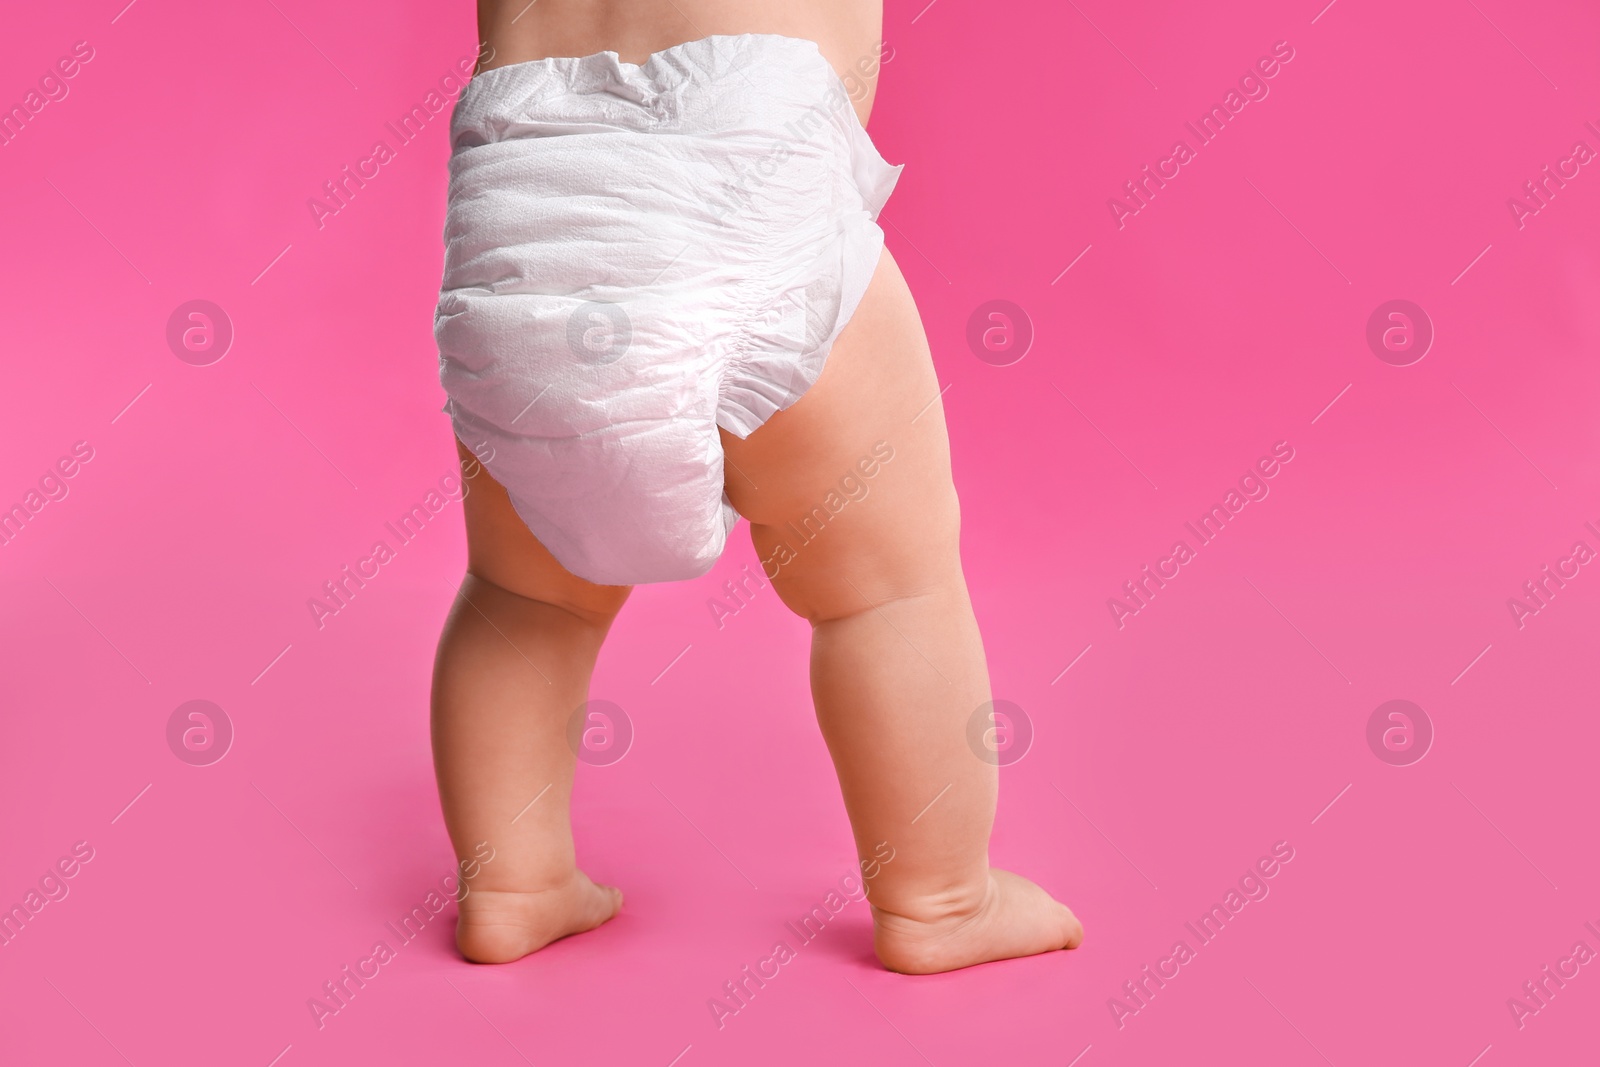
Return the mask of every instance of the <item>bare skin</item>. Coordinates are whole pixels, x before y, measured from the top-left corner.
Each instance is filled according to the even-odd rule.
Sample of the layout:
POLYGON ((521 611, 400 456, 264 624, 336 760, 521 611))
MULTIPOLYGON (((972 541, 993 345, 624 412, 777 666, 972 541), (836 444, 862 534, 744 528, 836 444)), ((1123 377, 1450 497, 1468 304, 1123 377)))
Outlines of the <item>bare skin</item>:
MULTIPOLYGON (((478 0, 479 37, 485 46, 481 69, 552 56, 587 56, 603 51, 615 51, 624 62, 642 63, 651 53, 705 36, 767 33, 813 40, 842 78, 864 57, 872 57, 881 38, 882 0, 579 0, 478 0)), ((875 74, 865 78, 866 92, 854 103, 864 126, 876 81, 875 74)))
MULTIPOLYGON (((974 755, 966 739, 969 719, 990 697, 986 662, 959 559, 959 512, 937 379, 914 299, 887 250, 869 288, 812 390, 745 440, 723 433, 729 498, 748 520, 759 557, 772 560, 788 523, 803 518, 882 441, 894 452, 872 480, 869 495, 838 513, 820 536, 768 571, 781 601, 812 624, 811 680, 818 719, 836 768, 860 857, 887 841, 896 857, 870 882, 876 953, 887 968, 906 973, 932 973, 1079 945, 1083 928, 1069 910, 1027 879, 988 866, 987 848, 998 788, 997 766, 974 755)), ((591 882, 577 867, 568 811, 575 759, 565 737, 569 714, 584 701, 600 645, 631 589, 592 584, 567 572, 529 532, 504 492, 458 442, 470 488, 464 503, 469 549, 468 571, 441 637, 434 675, 433 742, 444 813, 457 854, 467 859, 481 840, 497 850, 459 909, 457 945, 470 961, 506 962, 610 920, 623 905, 620 891, 591 882)), ((874 51, 881 21, 879 5, 832 0, 814 5, 667 0, 623 4, 540 0, 512 25, 523 0, 485 2, 479 8, 493 64, 610 49, 629 61, 707 33, 780 33, 817 40, 836 67, 874 51)), ((864 121, 871 92, 856 103, 864 121)))

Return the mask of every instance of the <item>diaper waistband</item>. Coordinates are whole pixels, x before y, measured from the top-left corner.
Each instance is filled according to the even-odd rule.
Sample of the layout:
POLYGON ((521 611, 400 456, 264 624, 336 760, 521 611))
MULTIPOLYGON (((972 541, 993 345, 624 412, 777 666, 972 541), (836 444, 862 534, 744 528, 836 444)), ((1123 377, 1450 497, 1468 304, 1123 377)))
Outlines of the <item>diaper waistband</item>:
POLYGON ((827 97, 835 108, 850 110, 849 92, 813 41, 771 34, 712 35, 657 51, 640 64, 622 62, 616 52, 606 51, 583 57, 551 57, 495 67, 474 76, 457 102, 450 125, 453 149, 518 137, 624 129, 644 131, 673 127, 691 116, 720 116, 736 127, 748 108, 717 106, 730 96, 803 97, 807 107, 823 103, 827 97))

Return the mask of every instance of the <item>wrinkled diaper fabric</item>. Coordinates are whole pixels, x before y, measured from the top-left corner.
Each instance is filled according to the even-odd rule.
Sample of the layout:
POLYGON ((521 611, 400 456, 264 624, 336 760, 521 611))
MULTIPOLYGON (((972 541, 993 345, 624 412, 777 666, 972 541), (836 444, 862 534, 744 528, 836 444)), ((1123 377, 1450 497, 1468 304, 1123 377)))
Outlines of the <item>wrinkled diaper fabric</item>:
POLYGON ((830 348, 868 288, 884 242, 876 217, 900 175, 872 146, 836 73, 811 41, 768 35, 705 38, 656 53, 641 65, 620 62, 616 53, 539 60, 490 69, 474 77, 453 111, 443 282, 434 320, 441 375, 455 434, 479 456, 537 539, 573 574, 604 585, 656 582, 697 577, 716 561, 738 516, 725 497, 719 427, 743 439, 801 396, 819 377, 830 348))

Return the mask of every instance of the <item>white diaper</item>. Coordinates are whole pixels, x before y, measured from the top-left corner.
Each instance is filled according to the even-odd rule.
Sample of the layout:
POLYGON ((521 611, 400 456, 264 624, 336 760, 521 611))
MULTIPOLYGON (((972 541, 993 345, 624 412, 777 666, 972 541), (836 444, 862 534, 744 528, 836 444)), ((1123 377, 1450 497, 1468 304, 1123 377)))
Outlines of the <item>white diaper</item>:
POLYGON ((488 70, 474 77, 453 111, 444 280, 434 323, 455 434, 483 459, 533 533, 569 571, 600 584, 630 584, 692 578, 711 568, 738 516, 726 499, 718 426, 742 438, 800 397, 818 379, 831 345, 855 310, 877 265, 884 236, 874 220, 900 174, 872 146, 836 73, 811 41, 768 35, 706 37, 653 54, 642 66, 620 62, 616 53, 537 60, 488 70))

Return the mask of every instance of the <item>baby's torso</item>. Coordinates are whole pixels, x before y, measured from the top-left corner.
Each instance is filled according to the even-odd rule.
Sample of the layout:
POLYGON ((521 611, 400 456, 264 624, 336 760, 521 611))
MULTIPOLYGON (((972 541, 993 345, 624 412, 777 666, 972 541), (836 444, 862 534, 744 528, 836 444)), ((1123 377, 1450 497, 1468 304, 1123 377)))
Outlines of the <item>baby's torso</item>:
POLYGON ((482 48, 481 69, 556 56, 582 57, 605 51, 617 52, 623 62, 642 63, 650 54, 687 41, 714 35, 775 34, 812 40, 849 88, 853 106, 864 125, 869 115, 883 49, 881 45, 882 0, 582 0, 479 0, 478 11, 482 48))

